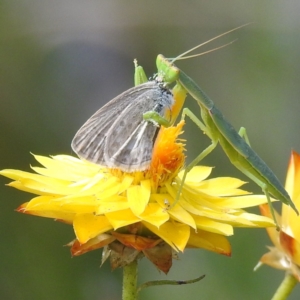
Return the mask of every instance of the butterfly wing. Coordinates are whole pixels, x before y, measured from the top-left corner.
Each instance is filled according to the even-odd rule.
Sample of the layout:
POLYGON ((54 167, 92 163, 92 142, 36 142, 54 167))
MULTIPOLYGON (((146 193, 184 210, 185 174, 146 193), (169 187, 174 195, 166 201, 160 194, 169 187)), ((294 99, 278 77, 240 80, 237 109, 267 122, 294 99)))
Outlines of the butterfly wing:
POLYGON ((143 114, 148 111, 156 111, 159 115, 164 116, 166 109, 170 109, 174 101, 171 92, 157 83, 151 89, 143 91, 138 97, 133 105, 127 107, 118 118, 115 124, 108 133, 104 151, 104 156, 108 167, 118 168, 126 172, 141 171, 149 167, 152 157, 152 153, 154 141, 159 128, 157 124, 143 119, 143 114))
MULTIPOLYGON (((150 123, 144 121, 142 116, 145 111, 153 109, 153 101, 150 100, 152 92, 158 90, 158 83, 154 81, 151 81, 132 88, 119 95, 96 112, 79 130, 76 134, 72 142, 72 148, 80 157, 92 162, 102 165, 113 167, 118 167, 114 165, 114 160, 110 160, 111 153, 106 149, 106 155, 104 155, 104 150, 107 143, 107 139, 111 138, 109 145, 112 145, 115 152, 118 152, 113 141, 113 137, 116 136, 120 141, 121 146, 133 133, 138 131, 137 128, 140 123, 150 123), (125 138, 119 139, 119 138, 121 134, 125 138), (149 99, 149 104, 144 105, 149 99)), ((154 128, 145 131, 156 131, 154 128)), ((149 136, 153 137, 152 132, 149 136)), ((148 143, 145 148, 149 147, 148 143)), ((124 155, 124 153, 119 155, 124 155)))

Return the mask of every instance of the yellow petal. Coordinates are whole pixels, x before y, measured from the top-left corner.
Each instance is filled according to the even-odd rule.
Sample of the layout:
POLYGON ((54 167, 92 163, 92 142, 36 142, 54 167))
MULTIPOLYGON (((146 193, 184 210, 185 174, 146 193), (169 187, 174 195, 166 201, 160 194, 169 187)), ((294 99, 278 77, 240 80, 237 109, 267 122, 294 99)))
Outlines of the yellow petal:
POLYGON ((191 215, 190 213, 189 213, 185 210, 179 205, 175 205, 172 209, 168 210, 168 212, 172 217, 174 219, 177 221, 182 223, 188 225, 193 228, 196 229, 196 224, 194 219, 191 215))
POLYGON ((19 207, 17 209, 18 212, 22 212, 23 213, 37 216, 50 218, 62 220, 66 222, 67 223, 72 223, 73 220, 75 216, 75 213, 67 212, 62 210, 58 210, 51 205, 51 200, 54 198, 51 196, 40 196, 33 199, 29 202, 23 204, 19 207), (36 205, 33 204, 36 203, 36 205))
POLYGON ((109 198, 103 199, 100 201, 98 201, 98 205, 96 210, 96 214, 98 215, 116 211, 124 210, 130 207, 126 197, 120 196, 114 196, 109 198))
POLYGON ((201 248, 221 254, 229 256, 231 255, 231 248, 230 244, 226 238, 224 236, 217 234, 205 231, 199 230, 197 232, 193 232, 191 229, 191 233, 190 238, 188 242, 188 247, 197 248, 201 248))
POLYGON ((96 216, 92 214, 80 214, 75 217, 73 224, 74 230, 74 231, 78 240, 82 244, 102 233, 106 232, 112 229, 112 225, 109 222, 105 216, 96 216))
POLYGON ((215 233, 220 234, 227 236, 233 235, 233 228, 231 225, 223 223, 218 222, 213 220, 206 217, 196 216, 194 216, 194 219, 196 223, 197 228, 203 230, 215 233))
POLYGON ((243 227, 259 227, 270 226, 274 226, 274 223, 272 219, 266 218, 261 216, 257 216, 253 214, 248 214, 241 210, 225 210, 224 212, 216 210, 208 209, 204 207, 193 205, 185 201, 181 201, 181 205, 189 212, 194 215, 201 216, 209 218, 218 222, 225 222, 234 226, 243 227))
POLYGON ((182 223, 190 226, 195 229, 196 229, 195 221, 194 220, 192 216, 184 209, 179 205, 177 204, 171 209, 168 208, 174 204, 174 199, 167 194, 152 194, 150 199, 156 201, 160 206, 162 210, 162 208, 174 219, 182 223))
POLYGON ((114 182, 110 187, 107 187, 101 188, 101 192, 96 193, 95 196, 100 200, 111 197, 111 196, 116 195, 119 193, 119 190, 122 184, 114 182))
POLYGON ((106 213, 105 215, 115 230, 121 227, 136 223, 140 221, 140 218, 136 217, 132 212, 131 209, 125 209, 127 210, 115 211, 117 212, 106 213))
POLYGON ((219 205, 225 208, 237 209, 242 208, 252 207, 267 203, 267 199, 265 195, 247 195, 245 196, 229 197, 219 200, 216 201, 219 205))
POLYGON ((123 179, 120 186, 119 191, 120 194, 127 190, 130 186, 132 183, 134 179, 132 176, 126 175, 123 179))
POLYGON ((264 227, 275 227, 275 224, 273 218, 272 219, 267 217, 261 216, 254 214, 249 213, 242 211, 235 214, 235 215, 238 219, 239 224, 237 224, 235 223, 236 226, 241 227, 257 227, 255 228, 264 227))
MULTIPOLYGON (((282 221, 283 225, 282 226, 284 231, 295 238, 299 243, 300 241, 300 228, 299 223, 300 219, 298 215, 289 207, 291 206, 283 205, 283 210, 287 212, 284 214, 283 212, 282 221), (285 222, 283 221, 286 220, 285 222)), ((299 211, 300 209, 300 194, 297 199, 292 199, 299 211)))
MULTIPOLYGON (((200 166, 194 166, 191 171, 189 171, 186 177, 185 184, 194 183, 199 183, 199 182, 204 180, 210 175, 213 168, 212 167, 200 166)), ((181 180, 184 173, 184 170, 178 174, 178 176, 181 180)))
POLYGON ((95 196, 75 196, 73 197, 68 197, 56 198, 53 202, 52 200, 52 205, 56 206, 59 211, 59 209, 64 210, 69 212, 80 213, 95 213, 96 210, 98 205, 98 202, 95 196))
POLYGON ((300 178, 300 156, 297 152, 293 151, 292 151, 289 163, 288 168, 285 186, 286 189, 290 195, 292 199, 297 199, 300 194, 300 184, 299 186, 300 178))
POLYGON ((188 203, 193 206, 200 210, 204 208, 209 208, 216 211, 226 209, 221 205, 218 203, 221 202, 225 199, 219 197, 208 195, 210 194, 202 193, 201 191, 197 191, 193 189, 189 189, 185 186, 182 192, 182 194, 184 201, 180 200, 180 204, 182 205, 188 203))
POLYGON ((37 169, 45 175, 55 178, 64 179, 72 181, 76 181, 86 177, 92 177, 99 172, 99 165, 93 164, 75 157, 66 155, 59 155, 51 157, 52 158, 36 155, 34 155, 35 159, 46 168, 47 171, 42 171, 41 168, 37 169))
POLYGON ((143 180, 140 185, 132 186, 128 188, 127 193, 128 202, 131 209, 133 213, 137 216, 139 216, 145 209, 145 208, 149 201, 150 197, 151 189, 151 185, 150 180, 143 180))
POLYGON ((37 176, 33 179, 21 178, 17 181, 12 182, 7 185, 30 193, 41 195, 66 195, 74 193, 79 190, 78 188, 70 187, 68 182, 64 182, 60 181, 60 182, 56 179, 54 179, 46 177, 40 175, 32 174, 37 176))
POLYGON ((43 211, 43 210, 48 211, 48 210, 67 213, 86 213, 90 212, 91 213, 95 212, 96 206, 95 202, 95 198, 91 197, 80 197, 76 202, 74 197, 70 202, 68 198, 65 202, 65 199, 51 196, 39 196, 41 197, 36 197, 31 200, 27 205, 26 210, 43 211))
MULTIPOLYGON (((70 191, 68 187, 70 182, 53 178, 46 177, 41 175, 31 173, 17 170, 10 170, 9 169, 0 171, 0 174, 12 179, 17 180, 17 181, 12 182, 8 185, 16 188, 22 190, 37 194, 48 194, 52 193, 53 187, 56 186, 56 188, 61 189, 65 191, 66 187, 69 193, 70 191)), ((55 194, 59 194, 57 191, 55 194)))
POLYGON ((213 196, 221 196, 242 195, 249 194, 249 192, 239 189, 238 188, 244 184, 247 183, 236 178, 228 177, 217 177, 219 178, 214 178, 203 181, 197 184, 193 185, 193 187, 198 189, 202 191, 202 192, 206 192, 213 196))
POLYGON ((197 215, 203 215, 203 213, 211 212, 213 214, 217 214, 222 213, 223 208, 216 205, 212 204, 207 200, 205 199, 201 199, 201 196, 197 201, 197 196, 195 195, 192 197, 188 198, 186 194, 184 192, 184 198, 180 198, 180 204, 184 209, 190 213, 197 215))
MULTIPOLYGON (((294 151, 292 151, 288 168, 286 182, 285 186, 293 201, 298 210, 300 210, 300 183, 299 185, 300 179, 300 155, 294 151)), ((300 243, 300 235, 299 216, 292 210, 290 206, 284 205, 282 207, 282 229, 288 234, 295 238, 300 243)))
POLYGON ((167 222, 160 226, 159 229, 151 224, 147 222, 143 221, 142 223, 150 230, 155 234, 158 236, 171 246, 174 250, 178 251, 183 251, 185 248, 189 238, 190 234, 190 228, 188 225, 182 224, 175 222, 167 222))
MULTIPOLYGON (((85 183, 83 186, 71 185, 71 187, 75 187, 79 189, 76 193, 78 196, 91 195, 95 196, 98 200, 102 200, 110 197, 117 194, 120 186, 118 178, 114 177, 106 178, 101 178, 101 180, 100 181, 97 177, 99 176, 96 176, 90 180, 89 183, 85 183)), ((75 190, 72 192, 75 193, 75 190)))
POLYGON ((163 224, 169 220, 169 215, 159 204, 155 203, 149 203, 146 208, 144 212, 139 216, 142 220, 146 221, 151 224, 157 227, 159 227, 163 224))
POLYGON ((8 178, 15 180, 25 179, 29 179, 38 180, 38 178, 43 178, 43 176, 36 174, 31 173, 23 171, 11 169, 5 169, 0 171, 0 174, 8 178))

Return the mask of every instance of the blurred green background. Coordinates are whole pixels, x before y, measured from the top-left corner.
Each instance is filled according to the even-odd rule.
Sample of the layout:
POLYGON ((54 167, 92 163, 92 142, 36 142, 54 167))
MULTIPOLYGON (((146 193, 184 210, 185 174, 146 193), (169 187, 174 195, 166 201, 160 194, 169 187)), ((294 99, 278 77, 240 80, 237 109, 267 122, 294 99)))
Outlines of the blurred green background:
MULTIPOLYGON (((249 22, 253 23, 207 46, 203 51, 238 39, 235 43, 219 51, 177 64, 202 87, 236 128, 243 126, 247 128, 252 146, 269 165, 284 183, 291 148, 300 151, 300 107, 299 60, 300 44, 299 17, 300 1, 243 1, 239 0, 193 1, 81 1, 75 0, 29 1, 13 0, 0 2, 0 169, 11 168, 30 170, 29 164, 36 164, 30 152, 41 155, 72 154, 70 143, 75 133, 85 120, 106 102, 133 85, 133 59, 137 58, 150 77, 155 73, 155 59, 158 53, 173 57, 194 46, 228 30, 249 22)), ((51 220, 19 214, 14 211, 20 204, 30 199, 31 195, 3 186, 9 180, 0 177, 0 233, 1 239, 0 274, 0 299, 121 299, 121 270, 111 271, 108 262, 100 269, 101 251, 96 251, 71 259, 69 249, 63 246, 75 237, 71 227, 51 220)), ((263 299, 270 299, 285 274, 265 266, 255 273, 252 270, 270 242, 264 229, 238 229, 230 239, 232 246, 232 257, 228 258, 201 250, 187 250, 173 266, 168 276, 161 274, 145 260, 140 263, 139 274, 140 282, 158 279, 190 279, 206 273, 206 279, 196 284, 177 287, 153 287, 142 292, 141 299, 263 299)), ((213 176, 236 176, 248 180, 231 166, 219 148, 202 163, 215 166, 213 176)), ((210 142, 189 122, 185 133, 190 160, 210 142)), ((198 113, 198 109, 193 100, 188 99, 186 105, 198 113)), ((299 299, 300 290, 298 286, 289 299, 299 299)), ((260 192, 252 183, 247 189, 260 192)))

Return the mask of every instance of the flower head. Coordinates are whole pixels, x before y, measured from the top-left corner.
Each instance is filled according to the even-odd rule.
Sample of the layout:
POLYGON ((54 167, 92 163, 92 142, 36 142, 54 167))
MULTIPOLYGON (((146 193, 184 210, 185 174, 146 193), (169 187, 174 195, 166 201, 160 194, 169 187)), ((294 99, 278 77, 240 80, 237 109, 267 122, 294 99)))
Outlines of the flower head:
POLYGON ((178 193, 183 174, 182 168, 184 163, 184 141, 177 139, 185 123, 181 122, 177 126, 161 129, 154 146, 152 162, 150 169, 142 172, 125 173, 115 169, 109 169, 68 155, 58 155, 50 158, 36 155, 33 157, 44 167, 31 167, 35 173, 13 170, 2 170, 0 174, 14 180, 9 186, 38 195, 28 202, 21 205, 16 211, 28 214, 56 219, 73 226, 76 239, 69 244, 73 255, 79 255, 98 248, 103 248, 103 262, 109 255, 113 268, 127 264, 143 255, 153 262, 159 269, 167 273, 171 266, 174 253, 190 248, 201 248, 227 255, 231 255, 231 248, 226 236, 233 235, 233 227, 258 227, 275 226, 271 219, 245 212, 243 208, 262 204, 266 202, 266 197, 261 195, 253 195, 239 188, 245 183, 239 179, 226 177, 207 179, 212 171, 212 167, 198 166, 193 168, 186 177, 182 190, 178 193))
MULTIPOLYGON (((267 228, 268 234, 275 247, 268 247, 270 251, 262 256, 259 263, 255 268, 256 269, 262 264, 266 264, 272 267, 290 272, 300 282, 300 233, 299 218, 290 206, 284 205, 282 207, 282 214, 281 216, 275 212, 277 221, 281 229, 278 233, 274 228, 267 228)), ((289 163, 285 187, 298 210, 300 207, 300 155, 294 151, 292 151, 289 163)), ((265 204, 260 206, 260 208, 262 215, 270 217, 271 213, 269 207, 265 204)))

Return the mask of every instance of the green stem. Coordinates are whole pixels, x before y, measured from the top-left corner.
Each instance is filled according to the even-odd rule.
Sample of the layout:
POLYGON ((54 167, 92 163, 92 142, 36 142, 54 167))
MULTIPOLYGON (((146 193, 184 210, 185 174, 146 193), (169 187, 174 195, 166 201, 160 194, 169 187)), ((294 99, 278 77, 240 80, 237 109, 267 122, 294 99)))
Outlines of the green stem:
POLYGON ((137 262, 135 259, 133 262, 128 265, 124 266, 123 271, 123 289, 122 300, 136 300, 137 298, 137 262))
POLYGON ((292 274, 288 273, 287 273, 284 279, 274 295, 272 299, 273 300, 285 300, 290 294, 297 283, 298 282, 294 276, 292 274))

